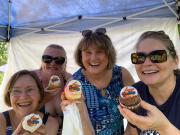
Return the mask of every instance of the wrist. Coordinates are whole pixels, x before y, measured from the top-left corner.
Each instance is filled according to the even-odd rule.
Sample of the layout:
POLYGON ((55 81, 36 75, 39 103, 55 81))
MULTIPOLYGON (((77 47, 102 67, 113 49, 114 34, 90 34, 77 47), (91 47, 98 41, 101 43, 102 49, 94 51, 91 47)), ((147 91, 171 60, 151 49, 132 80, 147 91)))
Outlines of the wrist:
POLYGON ((171 134, 176 135, 180 135, 180 131, 173 125, 169 122, 167 125, 167 126, 161 128, 163 129, 159 130, 160 135, 167 135, 165 134, 170 135, 171 134))

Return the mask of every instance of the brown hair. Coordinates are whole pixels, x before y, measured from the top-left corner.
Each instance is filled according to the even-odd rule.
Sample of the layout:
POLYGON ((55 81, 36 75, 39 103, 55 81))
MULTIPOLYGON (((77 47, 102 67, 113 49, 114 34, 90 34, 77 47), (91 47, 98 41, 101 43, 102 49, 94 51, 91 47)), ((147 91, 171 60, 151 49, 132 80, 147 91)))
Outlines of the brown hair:
POLYGON ((113 46, 111 39, 105 34, 98 34, 97 32, 93 32, 87 37, 83 37, 80 41, 75 51, 75 60, 76 62, 80 67, 84 68, 84 66, 82 62, 82 51, 87 49, 90 47, 88 46, 94 45, 98 47, 100 49, 104 50, 106 55, 108 56, 108 64, 107 69, 112 69, 116 62, 116 52, 113 46))
POLYGON ((10 79, 7 84, 4 91, 5 91, 4 94, 4 100, 6 105, 10 107, 11 107, 10 97, 10 93, 13 87, 16 82, 21 76, 28 75, 32 77, 35 81, 39 90, 40 96, 41 100, 40 98, 40 103, 44 102, 43 101, 44 95, 44 89, 42 85, 42 84, 39 79, 35 73, 36 72, 25 70, 21 70, 17 72, 10 78, 10 79))
MULTIPOLYGON (((175 60, 177 57, 178 59, 177 51, 176 53, 175 47, 172 41, 168 35, 163 31, 146 31, 148 32, 144 32, 140 37, 138 40, 137 44, 136 42, 136 47, 137 49, 139 45, 141 41, 142 41, 149 38, 157 39, 157 40, 161 41, 166 48, 169 52, 170 56, 175 60)), ((175 74, 180 74, 180 69, 177 69, 175 70, 174 71, 175 74)))

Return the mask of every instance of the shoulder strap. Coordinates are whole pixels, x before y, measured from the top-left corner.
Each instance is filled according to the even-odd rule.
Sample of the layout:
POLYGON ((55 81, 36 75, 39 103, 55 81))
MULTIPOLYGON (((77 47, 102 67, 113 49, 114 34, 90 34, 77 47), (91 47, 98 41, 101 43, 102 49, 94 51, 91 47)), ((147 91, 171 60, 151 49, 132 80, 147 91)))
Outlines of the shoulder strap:
POLYGON ((42 120, 44 125, 45 125, 48 119, 49 115, 49 113, 45 113, 42 120))
POLYGON ((6 124, 8 126, 6 127, 11 126, 10 116, 9 115, 9 111, 5 111, 4 113, 3 111, 3 114, 6 120, 6 124))
POLYGON ((44 115, 46 113, 45 109, 45 105, 43 105, 40 109, 39 111, 43 113, 44 115))

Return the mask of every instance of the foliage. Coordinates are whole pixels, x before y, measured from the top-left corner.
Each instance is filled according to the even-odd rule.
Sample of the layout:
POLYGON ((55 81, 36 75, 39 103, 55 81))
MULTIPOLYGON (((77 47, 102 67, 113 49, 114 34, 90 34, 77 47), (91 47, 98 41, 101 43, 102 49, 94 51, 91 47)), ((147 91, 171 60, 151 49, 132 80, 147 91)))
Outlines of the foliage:
POLYGON ((1 73, 0 71, 0 85, 3 79, 4 73, 1 73))
POLYGON ((0 42, 0 66, 6 64, 7 62, 7 47, 5 42, 0 42))
MULTIPOLYGON (((5 42, 0 42, 0 66, 1 66, 7 63, 7 58, 8 56, 7 51, 7 47, 5 42)), ((0 85, 3 79, 4 73, 0 72, 0 85)))

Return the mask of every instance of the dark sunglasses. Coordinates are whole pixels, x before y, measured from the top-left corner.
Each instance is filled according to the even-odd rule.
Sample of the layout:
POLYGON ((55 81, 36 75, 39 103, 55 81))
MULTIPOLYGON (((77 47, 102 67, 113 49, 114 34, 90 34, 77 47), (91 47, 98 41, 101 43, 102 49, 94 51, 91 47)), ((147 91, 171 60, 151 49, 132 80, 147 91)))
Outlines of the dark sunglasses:
POLYGON ((82 32, 82 36, 87 37, 91 37, 89 36, 93 33, 96 33, 100 35, 105 34, 106 33, 106 29, 104 28, 100 28, 96 29, 94 32, 91 30, 83 30, 82 32))
POLYGON ((54 57, 47 55, 43 55, 42 57, 42 61, 45 63, 49 64, 53 61, 55 61, 56 64, 60 65, 64 64, 65 60, 65 58, 63 57, 54 57))
POLYGON ((143 64, 145 61, 147 57, 152 61, 150 62, 157 63, 162 63, 166 61, 167 61, 167 57, 168 55, 166 50, 156 50, 154 51, 153 51, 148 54, 146 54, 142 52, 132 53, 131 56, 131 60, 133 64, 143 64))

